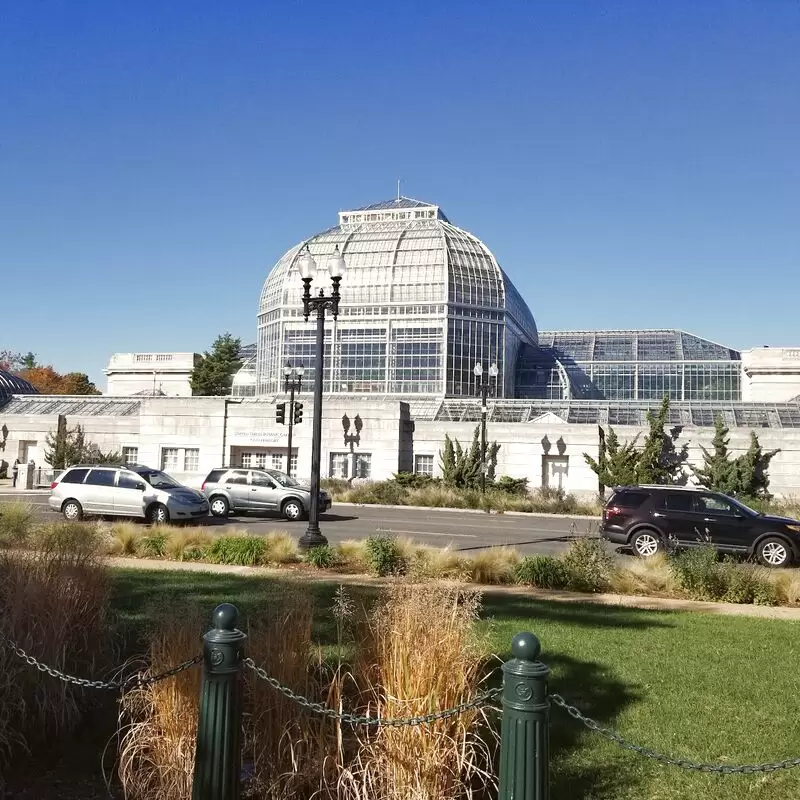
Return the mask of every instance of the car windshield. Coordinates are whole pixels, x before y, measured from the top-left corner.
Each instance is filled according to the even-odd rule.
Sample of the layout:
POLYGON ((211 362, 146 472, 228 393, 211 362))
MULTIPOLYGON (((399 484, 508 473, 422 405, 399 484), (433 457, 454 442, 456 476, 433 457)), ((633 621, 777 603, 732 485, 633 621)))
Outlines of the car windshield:
POLYGON ((268 470, 268 473, 271 477, 282 485, 288 487, 298 487, 302 485, 300 482, 287 474, 277 470, 268 470))
POLYGON ((165 489, 180 488, 181 484, 165 473, 157 470, 146 470, 137 473, 153 487, 159 489, 165 489))

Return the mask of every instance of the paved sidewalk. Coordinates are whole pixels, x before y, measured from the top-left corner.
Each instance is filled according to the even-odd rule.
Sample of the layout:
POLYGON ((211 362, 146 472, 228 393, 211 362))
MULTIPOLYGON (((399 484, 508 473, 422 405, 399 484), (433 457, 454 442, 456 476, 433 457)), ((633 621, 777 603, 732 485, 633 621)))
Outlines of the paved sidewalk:
MULTIPOLYGON (((762 606, 696 601, 679 599, 610 594, 587 594, 574 592, 534 589, 529 587, 488 585, 484 586, 471 583, 467 586, 481 589, 485 593, 523 596, 530 599, 569 603, 586 603, 599 605, 659 611, 697 612, 731 616, 745 616, 758 618, 800 621, 800 608, 762 606)), ((385 585, 394 579, 321 571, 311 571, 286 568, 268 568, 118 557, 112 557, 107 559, 112 567, 160 571, 166 570, 238 575, 244 577, 279 577, 292 580, 349 584, 354 585, 385 585)))

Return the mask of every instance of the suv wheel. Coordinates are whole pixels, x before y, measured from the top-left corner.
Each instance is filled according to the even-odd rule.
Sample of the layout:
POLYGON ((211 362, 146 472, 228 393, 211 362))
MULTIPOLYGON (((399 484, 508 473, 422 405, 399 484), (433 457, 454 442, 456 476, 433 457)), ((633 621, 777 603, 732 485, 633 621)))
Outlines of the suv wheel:
POLYGON ((70 521, 80 521, 83 517, 83 510, 79 502, 75 500, 67 500, 63 505, 61 510, 65 518, 70 521))
POLYGON ((226 498, 222 496, 216 496, 211 499, 209 506, 212 516, 217 517, 228 517, 230 512, 230 507, 226 498))
POLYGON ((663 543, 659 535, 652 531, 648 530, 643 530, 634 535, 631 541, 631 546, 635 555, 644 558, 650 557, 655 555, 663 549, 663 543))
POLYGON ((291 499, 283 503, 282 512, 286 519, 293 521, 302 519, 305 513, 305 509, 299 501, 291 499))
POLYGON ((756 552, 759 561, 764 565, 768 567, 785 567, 790 565, 792 558, 790 549, 786 542, 779 538, 775 537, 771 537, 766 539, 759 543, 756 552))

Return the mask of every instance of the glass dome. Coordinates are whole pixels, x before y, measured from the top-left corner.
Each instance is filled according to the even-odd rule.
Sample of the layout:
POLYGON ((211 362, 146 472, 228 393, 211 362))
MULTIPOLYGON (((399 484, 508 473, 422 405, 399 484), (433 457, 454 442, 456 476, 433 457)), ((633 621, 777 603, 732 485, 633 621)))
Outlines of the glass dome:
POLYGON ((0 402, 6 400, 16 394, 38 394, 37 389, 27 381, 4 370, 0 370, 0 402))
MULTIPOLYGON (((307 371, 306 387, 313 385, 315 326, 302 318, 302 282, 294 265, 301 251, 307 247, 321 268, 338 245, 348 267, 342 282, 339 320, 326 320, 325 392, 370 392, 407 395, 472 396, 476 391, 473 367, 476 361, 499 365, 497 395, 514 395, 514 369, 521 345, 536 345, 538 338, 535 319, 487 246, 478 237, 453 225, 436 205, 402 197, 339 214, 339 224, 294 246, 277 263, 265 281, 259 305, 256 368, 256 393, 268 394, 280 391, 284 363, 304 364, 307 371)), ((311 290, 331 290, 327 274, 323 271, 317 275, 311 290)))

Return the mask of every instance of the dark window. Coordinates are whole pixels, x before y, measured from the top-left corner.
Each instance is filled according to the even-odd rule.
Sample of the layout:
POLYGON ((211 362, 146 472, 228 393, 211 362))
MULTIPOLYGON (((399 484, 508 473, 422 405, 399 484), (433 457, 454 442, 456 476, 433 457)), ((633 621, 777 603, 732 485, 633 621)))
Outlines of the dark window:
POLYGON ((145 483, 140 479, 133 475, 121 473, 118 482, 118 488, 131 489, 145 489, 145 483))
POLYGON ((265 475, 260 474, 256 473, 252 473, 251 480, 252 485, 257 486, 272 488, 276 487, 274 483, 270 478, 265 475))
POLYGON ((608 505, 634 509, 639 507, 647 500, 649 495, 645 492, 623 491, 615 494, 611 499, 608 505))
POLYGON ((669 510, 690 512, 694 510, 693 501, 693 496, 688 493, 675 493, 673 494, 666 494, 664 498, 664 503, 663 507, 669 510))
POLYGON ((112 470, 94 469, 90 471, 90 473, 85 482, 86 484, 100 486, 113 486, 114 484, 116 471, 112 470))
POLYGON ((205 480, 206 483, 217 483, 225 472, 226 471, 221 469, 217 469, 211 471, 207 476, 205 480))
POLYGON ((696 510, 701 513, 708 513, 714 515, 718 515, 733 516, 735 511, 734 507, 731 503, 720 497, 712 495, 700 495, 696 501, 696 510))
POLYGON ((84 480, 89 470, 87 469, 72 469, 65 474, 61 481, 63 483, 82 483, 84 480))
POLYGON ((249 474, 245 471, 232 471, 226 478, 224 482, 226 484, 247 484, 248 480, 247 475, 249 474))

